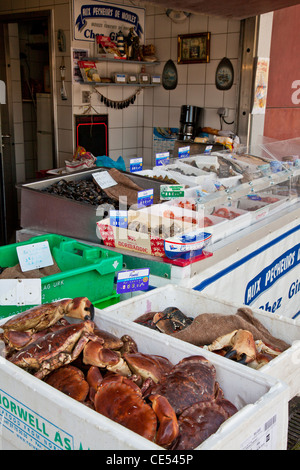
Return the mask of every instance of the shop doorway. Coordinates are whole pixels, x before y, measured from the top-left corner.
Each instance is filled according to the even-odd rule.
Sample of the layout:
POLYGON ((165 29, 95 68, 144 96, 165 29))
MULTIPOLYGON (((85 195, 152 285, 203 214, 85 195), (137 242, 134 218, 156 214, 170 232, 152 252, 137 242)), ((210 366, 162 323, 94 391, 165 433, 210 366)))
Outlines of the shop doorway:
POLYGON ((38 177, 40 170, 54 167, 55 158, 53 112, 53 92, 51 38, 51 12, 47 11, 0 16, 0 78, 6 85, 6 105, 1 105, 2 149, 2 160, 1 177, 3 189, 2 199, 0 244, 15 242, 15 232, 19 227, 19 210, 17 184, 30 181, 38 177), (40 128, 40 123, 45 121, 40 116, 47 116, 47 128, 40 128))

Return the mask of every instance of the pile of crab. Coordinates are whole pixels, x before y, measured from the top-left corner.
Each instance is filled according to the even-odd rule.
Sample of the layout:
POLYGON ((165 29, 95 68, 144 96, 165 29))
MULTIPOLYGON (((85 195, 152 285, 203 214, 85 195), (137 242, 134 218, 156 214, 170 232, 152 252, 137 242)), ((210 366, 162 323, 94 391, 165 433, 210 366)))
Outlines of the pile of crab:
POLYGON ((229 401, 224 398, 223 392, 216 380, 216 369, 204 356, 188 356, 176 364, 172 364, 166 357, 140 353, 135 342, 128 334, 118 338, 111 333, 100 329, 94 322, 94 307, 87 298, 76 298, 45 304, 14 316, 1 326, 3 331, 1 335, 6 359, 76 400, 166 449, 179 450, 188 450, 196 448, 219 428, 222 423, 237 411, 236 407, 229 401), (72 320, 67 317, 77 318, 72 320))

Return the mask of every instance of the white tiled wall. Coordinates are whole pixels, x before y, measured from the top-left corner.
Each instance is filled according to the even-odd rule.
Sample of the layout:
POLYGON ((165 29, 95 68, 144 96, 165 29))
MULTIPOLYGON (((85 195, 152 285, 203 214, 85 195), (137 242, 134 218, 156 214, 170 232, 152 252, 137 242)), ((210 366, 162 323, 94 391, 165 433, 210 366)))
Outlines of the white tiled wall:
MULTIPOLYGON (((240 22, 203 15, 191 15, 183 24, 175 23, 170 20, 165 13, 165 8, 161 8, 140 2, 134 1, 135 6, 145 7, 145 30, 146 44, 155 44, 159 65, 150 67, 147 71, 162 74, 165 63, 171 58, 177 64, 177 34, 204 32, 211 32, 211 45, 210 64, 183 64, 177 65, 178 77, 178 87, 172 91, 167 91, 163 87, 153 88, 144 88, 135 104, 121 111, 108 108, 99 102, 99 98, 96 93, 92 93, 91 104, 95 111, 101 114, 109 113, 109 156, 114 159, 122 155, 127 165, 130 157, 143 156, 145 168, 153 165, 152 147, 153 137, 153 127, 157 126, 168 127, 179 127, 180 111, 182 105, 191 104, 205 108, 204 125, 220 129, 219 117, 216 112, 219 107, 229 107, 228 123, 235 120, 237 103, 237 86, 240 26, 240 22), (235 72, 235 79, 233 87, 228 91, 218 91, 215 86, 215 74, 218 63, 225 56, 231 59, 235 72)), ((130 95, 131 88, 103 87, 99 88, 103 95, 113 100, 124 99, 130 95)), ((75 115, 86 111, 87 107, 82 105, 82 90, 90 88, 88 86, 76 84, 73 88, 73 111, 75 115)), ((115 64, 101 64, 99 69, 100 74, 109 75, 111 71, 116 71, 115 64)), ((138 72, 139 66, 131 66, 127 65, 117 71, 138 72)), ((86 47, 87 42, 73 41, 73 47, 86 47)), ((231 125, 223 124, 223 129, 235 130, 235 123, 231 125)), ((131 2, 119 0, 118 4, 128 4, 131 2)), ((93 46, 90 44, 91 56, 93 46)))
MULTIPOLYGON (((239 62, 239 50, 240 22, 214 17, 193 14, 184 22, 179 24, 173 22, 166 16, 164 8, 149 7, 146 12, 146 43, 153 43, 156 47, 160 65, 155 68, 157 72, 162 73, 166 61, 170 59, 177 65, 178 85, 175 90, 167 91, 163 89, 145 90, 144 127, 144 157, 149 161, 153 161, 151 136, 154 126, 179 127, 181 105, 194 105, 204 108, 204 125, 215 128, 220 129, 220 121, 216 111, 220 107, 229 107, 229 115, 226 122, 235 121, 237 104, 237 82, 239 62), (210 62, 206 64, 177 64, 177 34, 199 33, 200 32, 211 32, 211 38, 210 62), (215 75, 218 64, 223 57, 228 57, 232 62, 235 73, 234 85, 227 91, 219 91, 215 86, 215 75)), ((229 125, 223 124, 223 129, 235 131, 235 123, 229 125)))
MULTIPOLYGON (((177 65, 178 75, 178 87, 172 91, 166 91, 163 87, 144 89, 134 104, 122 110, 108 108, 101 103, 97 92, 91 95, 91 113, 109 114, 109 156, 114 159, 122 155, 128 165, 130 157, 143 156, 145 166, 152 166, 152 135, 154 126, 179 127, 180 107, 186 104, 192 104, 205 108, 204 121, 205 126, 220 128, 219 118, 216 112, 219 107, 229 107, 228 122, 235 121, 237 102, 237 82, 239 62, 238 58, 240 22, 203 15, 191 15, 184 23, 178 24, 172 22, 165 14, 166 9, 146 4, 146 43, 155 45, 160 64, 148 70, 161 73, 167 60, 171 59, 177 63, 177 34, 204 32, 209 31, 211 35, 211 45, 210 64, 177 65), (216 67, 224 55, 231 59, 235 70, 235 82, 231 90, 222 92, 217 90, 214 84, 216 67)), ((73 41, 71 0, 0 0, 0 13, 49 9, 53 10, 56 83, 55 93, 57 102, 56 110, 58 158, 58 165, 63 166, 66 159, 72 159, 75 143, 74 130, 74 115, 86 112, 88 107, 82 103, 82 91, 91 89, 86 85, 72 84, 71 47, 86 48, 87 42, 73 41), (63 56, 66 67, 66 87, 68 99, 63 101, 60 96, 60 81, 59 68, 63 56), (66 54, 58 51, 56 38, 58 29, 63 29, 66 36, 66 54)), ((106 87, 100 90, 104 95, 113 100, 124 100, 136 89, 129 87, 106 87)), ((109 76, 111 71, 116 71, 115 64, 102 64, 100 73, 109 76)), ((131 66, 127 64, 126 71, 138 72, 141 68, 135 65, 131 66)), ((130 0, 120 0, 110 3, 131 4, 130 0)), ((135 6, 145 7, 143 1, 134 0, 135 6)), ((224 124, 223 129, 234 129, 235 124, 228 126, 224 124)), ((93 47, 91 43, 90 56, 93 47)))

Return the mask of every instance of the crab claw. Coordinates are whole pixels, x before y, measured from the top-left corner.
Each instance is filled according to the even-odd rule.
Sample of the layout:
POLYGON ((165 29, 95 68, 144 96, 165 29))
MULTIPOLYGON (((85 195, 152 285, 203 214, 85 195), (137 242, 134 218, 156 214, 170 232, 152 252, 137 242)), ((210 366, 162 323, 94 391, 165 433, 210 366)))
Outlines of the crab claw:
POLYGON ((97 340, 95 341, 90 341, 85 347, 83 351, 83 363, 87 365, 91 365, 106 369, 110 371, 118 373, 125 376, 131 375, 130 370, 126 363, 120 356, 117 352, 107 348, 103 347, 103 342, 97 340))
POLYGON ((226 351, 225 357, 227 358, 234 359, 241 363, 247 364, 255 360, 257 353, 256 345, 253 337, 252 333, 246 330, 240 330, 235 330, 230 333, 225 335, 218 338, 210 345, 206 348, 210 351, 226 351))
POLYGON ((179 433, 179 427, 177 419, 176 414, 173 408, 165 397, 158 394, 149 396, 149 398, 152 403, 152 408, 154 412, 155 412, 159 422, 159 427, 157 432, 155 441, 157 445, 168 448, 177 437, 179 433))
POLYGON ((82 320, 92 320, 93 322, 94 316, 94 307, 87 297, 78 297, 71 300, 69 298, 69 301, 66 306, 66 311, 65 315, 74 318, 78 318, 82 320))
POLYGON ((243 353, 238 356, 238 352, 236 349, 230 348, 224 356, 225 357, 229 359, 237 359, 237 363, 238 362, 242 364, 246 364, 247 362, 247 355, 243 353))

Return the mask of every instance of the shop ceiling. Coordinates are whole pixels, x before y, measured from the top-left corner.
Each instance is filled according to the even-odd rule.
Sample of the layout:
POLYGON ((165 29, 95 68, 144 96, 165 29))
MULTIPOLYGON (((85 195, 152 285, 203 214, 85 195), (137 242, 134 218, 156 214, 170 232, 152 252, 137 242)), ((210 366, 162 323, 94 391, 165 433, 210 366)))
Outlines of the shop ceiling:
POLYGON ((219 16, 241 20, 280 9, 300 4, 300 0, 249 0, 245 1, 241 0, 186 0, 183 3, 182 0, 145 0, 147 2, 168 8, 181 11, 183 10, 187 12, 194 13, 219 16))

